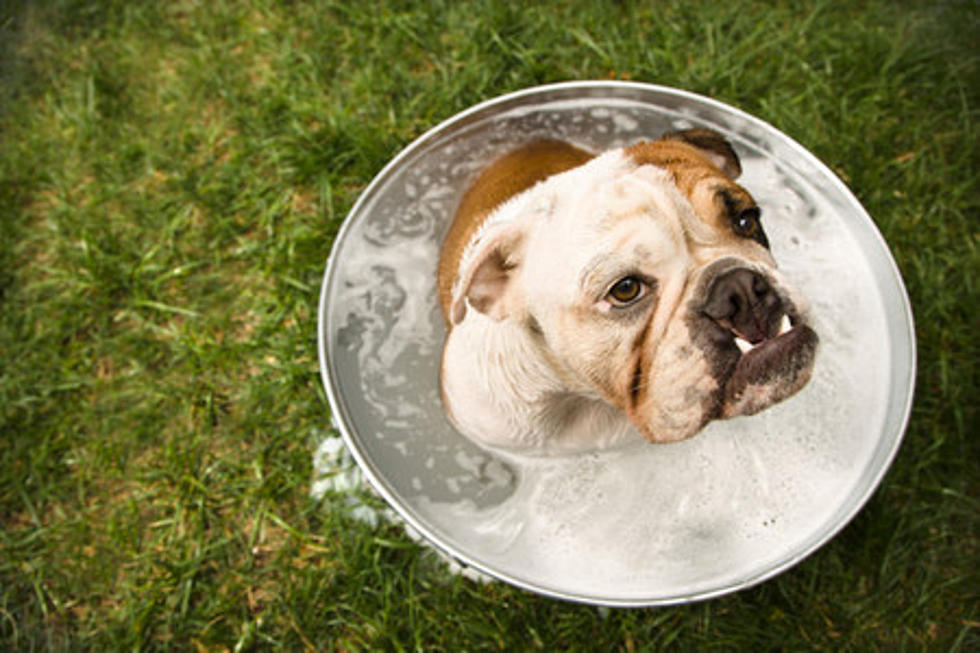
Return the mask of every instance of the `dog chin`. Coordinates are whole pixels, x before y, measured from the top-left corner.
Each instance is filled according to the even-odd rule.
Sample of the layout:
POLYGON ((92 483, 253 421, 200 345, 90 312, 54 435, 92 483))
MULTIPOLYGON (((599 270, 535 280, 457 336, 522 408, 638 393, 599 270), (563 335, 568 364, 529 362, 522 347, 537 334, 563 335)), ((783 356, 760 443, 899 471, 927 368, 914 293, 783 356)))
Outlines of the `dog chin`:
POLYGON ((724 388, 721 416, 725 418, 756 413, 797 393, 808 381, 811 375, 818 339, 816 334, 809 326, 800 324, 751 348, 742 354, 724 388))
POLYGON ((654 392, 629 415, 636 429, 652 443, 667 443, 687 439, 697 434, 711 421, 751 415, 791 397, 806 385, 811 376, 818 342, 817 334, 803 320, 789 303, 792 315, 772 336, 752 345, 712 322, 693 318, 689 323, 690 332, 697 335, 690 341, 700 352, 700 356, 690 356, 691 348, 682 345, 672 354, 664 355, 668 363, 687 354, 684 367, 672 367, 669 374, 661 367, 655 377, 647 380, 651 388, 658 386, 666 391, 654 392))

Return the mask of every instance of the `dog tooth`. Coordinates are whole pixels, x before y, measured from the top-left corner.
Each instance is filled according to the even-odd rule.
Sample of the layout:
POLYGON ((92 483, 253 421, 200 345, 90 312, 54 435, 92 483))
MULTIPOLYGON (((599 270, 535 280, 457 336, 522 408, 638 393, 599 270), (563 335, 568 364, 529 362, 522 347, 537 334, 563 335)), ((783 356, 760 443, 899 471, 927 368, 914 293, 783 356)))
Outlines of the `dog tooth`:
POLYGON ((781 320, 778 335, 788 332, 792 327, 792 325, 788 315, 784 314, 781 320))
POLYGON ((735 336, 734 341, 736 345, 743 354, 748 352, 753 349, 753 345, 746 340, 740 337, 735 336))

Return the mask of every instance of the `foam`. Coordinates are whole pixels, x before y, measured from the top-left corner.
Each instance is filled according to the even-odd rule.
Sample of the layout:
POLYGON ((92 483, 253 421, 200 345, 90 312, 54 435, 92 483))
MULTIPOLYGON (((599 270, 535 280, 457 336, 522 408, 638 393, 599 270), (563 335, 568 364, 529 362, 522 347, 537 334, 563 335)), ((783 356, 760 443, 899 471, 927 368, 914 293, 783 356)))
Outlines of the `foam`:
POLYGON ((758 415, 713 423, 693 440, 655 447, 639 440, 608 451, 556 458, 524 458, 480 450, 453 431, 443 417, 438 388, 438 363, 444 333, 435 297, 435 266, 440 242, 461 191, 480 165, 514 144, 539 134, 562 138, 596 149, 691 124, 686 116, 653 114, 649 107, 618 105, 589 110, 589 103, 565 103, 536 111, 523 110, 502 116, 407 167, 391 196, 365 209, 372 217, 350 233, 333 295, 331 321, 347 374, 360 380, 344 397, 354 406, 365 454, 383 471, 385 483, 435 536, 480 565, 524 581, 575 594, 616 599, 684 596, 746 581, 789 560, 842 512, 844 501, 864 472, 881 432, 890 373, 885 315, 872 274, 837 208, 794 171, 784 169, 766 153, 735 144, 743 155, 743 183, 760 202, 773 251, 785 275, 809 301, 814 327, 822 339, 811 381, 797 396, 758 415))

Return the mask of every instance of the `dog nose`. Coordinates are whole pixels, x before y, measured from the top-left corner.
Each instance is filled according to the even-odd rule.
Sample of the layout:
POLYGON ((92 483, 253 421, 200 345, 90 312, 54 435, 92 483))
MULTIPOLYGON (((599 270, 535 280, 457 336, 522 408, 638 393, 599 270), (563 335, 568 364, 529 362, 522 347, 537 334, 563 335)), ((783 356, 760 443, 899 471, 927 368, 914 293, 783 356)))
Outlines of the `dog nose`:
POLYGON ((719 275, 711 285, 703 312, 721 325, 734 331, 743 338, 754 344, 769 337, 778 328, 779 320, 783 313, 782 302, 769 283, 762 275, 745 268, 738 268, 719 275))

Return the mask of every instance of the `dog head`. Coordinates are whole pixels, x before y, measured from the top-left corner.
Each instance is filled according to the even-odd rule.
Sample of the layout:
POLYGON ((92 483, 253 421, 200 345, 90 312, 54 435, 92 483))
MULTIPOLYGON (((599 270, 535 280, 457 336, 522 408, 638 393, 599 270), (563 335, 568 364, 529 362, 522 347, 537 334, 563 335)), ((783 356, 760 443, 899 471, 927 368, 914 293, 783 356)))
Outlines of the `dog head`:
POLYGON ((449 309, 450 321, 459 324, 471 310, 521 328, 571 391, 597 395, 624 411, 639 431, 651 441, 666 442, 690 437, 713 419, 752 414, 796 393, 810 378, 817 341, 798 296, 778 272, 762 225, 759 207, 748 192, 735 182, 741 171, 737 155, 723 137, 711 131, 697 128, 603 154, 584 164, 549 178, 506 202, 491 215, 463 254, 449 309))

